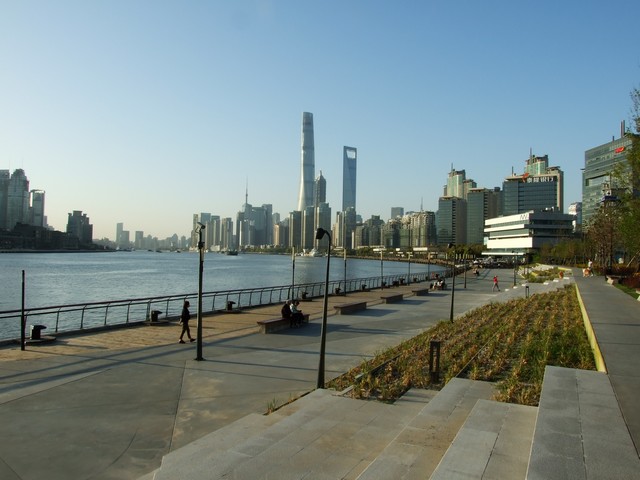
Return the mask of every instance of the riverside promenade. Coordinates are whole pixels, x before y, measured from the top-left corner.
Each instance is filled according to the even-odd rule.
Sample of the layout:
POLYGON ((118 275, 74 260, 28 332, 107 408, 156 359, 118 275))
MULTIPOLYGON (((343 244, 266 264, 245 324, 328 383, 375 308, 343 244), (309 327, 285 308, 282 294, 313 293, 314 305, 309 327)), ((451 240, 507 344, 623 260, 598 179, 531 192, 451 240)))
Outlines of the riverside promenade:
MULTIPOLYGON (((0 417, 3 427, 0 439, 0 476, 3 480, 58 479, 137 479, 158 469, 163 456, 245 416, 263 412, 316 389, 322 298, 301 304, 303 312, 311 314, 310 325, 266 335, 258 333, 257 320, 279 317, 280 305, 203 318, 203 361, 195 361, 195 343, 177 344, 180 326, 170 323, 62 337, 49 344, 29 345, 23 353, 18 346, 0 348, 0 417)), ((329 315, 336 304, 366 300, 368 309, 353 315, 331 315, 328 320, 325 379, 329 380, 385 348, 412 337, 449 317, 451 289, 415 297, 411 289, 427 287, 425 283, 391 288, 389 292, 405 294, 402 302, 383 305, 379 290, 329 297, 329 315)), ((628 310, 637 323, 626 327, 626 357, 629 365, 639 366, 640 340, 637 336, 639 304, 596 277, 587 279, 570 278, 547 285, 530 284, 531 295, 577 281, 598 338, 605 339, 610 323, 616 329, 620 322, 599 321, 601 315, 619 315, 628 310)), ((479 279, 467 277, 465 289, 462 278, 457 279, 455 295, 455 316, 487 303, 524 296, 525 288, 509 288, 511 270, 499 270, 502 292, 491 292, 493 271, 485 270, 479 279)), ((640 387, 630 367, 620 375, 620 388, 630 387, 626 399, 638 398, 640 387)), ((602 349, 608 369, 613 369, 617 342, 612 340, 610 349, 602 349)))

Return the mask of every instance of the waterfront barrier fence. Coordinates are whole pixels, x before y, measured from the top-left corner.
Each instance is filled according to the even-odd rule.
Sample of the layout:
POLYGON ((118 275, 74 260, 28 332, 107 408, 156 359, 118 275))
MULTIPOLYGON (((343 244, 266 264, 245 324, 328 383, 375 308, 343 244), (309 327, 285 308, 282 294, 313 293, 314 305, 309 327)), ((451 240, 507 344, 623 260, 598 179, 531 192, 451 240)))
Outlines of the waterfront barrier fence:
MULTIPOLYGON (((179 318, 185 300, 190 301, 192 313, 197 305, 198 293, 185 294, 74 304, 0 311, 0 342, 20 340, 22 318, 24 314, 25 337, 29 339, 31 325, 43 325, 46 329, 41 335, 68 333, 125 326, 158 320, 170 320, 179 318)), ((325 282, 231 290, 202 293, 203 315, 226 311, 283 303, 288 299, 318 298, 324 295, 325 282)), ((342 280, 330 280, 328 286, 328 294, 340 294, 395 285, 428 281, 428 273, 423 272, 414 274, 402 274, 342 280)))

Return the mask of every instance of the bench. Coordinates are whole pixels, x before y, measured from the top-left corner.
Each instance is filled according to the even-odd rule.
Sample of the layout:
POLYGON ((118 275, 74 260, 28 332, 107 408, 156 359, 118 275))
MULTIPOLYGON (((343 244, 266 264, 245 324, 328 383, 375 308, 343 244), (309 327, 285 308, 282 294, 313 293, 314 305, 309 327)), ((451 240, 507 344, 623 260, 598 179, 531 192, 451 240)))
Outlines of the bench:
MULTIPOLYGON (((275 318, 256 321, 260 328, 260 333, 266 334, 289 328, 290 328, 291 320, 287 318, 275 318)), ((303 314, 303 323, 309 323, 309 314, 303 314)))
POLYGON ((427 296, 429 292, 429 288, 418 288, 416 289, 412 289, 411 292, 416 296, 427 296))
POLYGON ((367 309, 367 304, 365 300, 361 302, 356 302, 338 305, 334 306, 337 314, 345 314, 352 313, 357 311, 367 309))
POLYGON ((402 293, 399 293, 395 294, 391 294, 381 295, 380 297, 385 304, 393 303, 398 302, 403 300, 403 295, 402 293))

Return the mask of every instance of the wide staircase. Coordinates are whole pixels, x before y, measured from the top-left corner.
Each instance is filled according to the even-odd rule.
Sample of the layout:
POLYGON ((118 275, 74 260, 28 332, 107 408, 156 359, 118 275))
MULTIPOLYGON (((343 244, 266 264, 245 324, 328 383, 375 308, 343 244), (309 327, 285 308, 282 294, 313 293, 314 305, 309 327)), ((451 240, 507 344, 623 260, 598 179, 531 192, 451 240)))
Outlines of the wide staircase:
POLYGON ((492 401, 493 384, 463 379, 452 379, 440 392, 413 389, 393 404, 349 399, 328 390, 316 390, 269 415, 252 414, 165 456, 159 469, 145 476, 143 480, 208 479, 418 479, 640 479, 640 461, 621 415, 607 374, 547 366, 539 408, 492 401))

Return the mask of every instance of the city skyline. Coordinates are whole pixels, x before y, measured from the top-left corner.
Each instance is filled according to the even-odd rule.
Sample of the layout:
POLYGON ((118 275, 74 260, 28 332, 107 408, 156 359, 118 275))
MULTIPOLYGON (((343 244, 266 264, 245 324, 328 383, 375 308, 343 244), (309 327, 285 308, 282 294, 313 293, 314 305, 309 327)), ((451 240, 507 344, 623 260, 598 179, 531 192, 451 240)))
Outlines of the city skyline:
POLYGON ((355 144, 365 163, 358 168, 358 212, 364 218, 387 214, 393 205, 417 212, 424 198, 424 210, 435 211, 450 167, 464 168, 479 187, 494 188, 513 172, 520 173, 530 150, 562 168, 565 176, 564 207, 581 199, 581 171, 586 151, 619 135, 619 121, 629 119, 630 93, 640 79, 638 55, 632 48, 640 4, 624 0, 612 6, 596 3, 542 1, 530 6, 510 3, 447 5, 411 1, 402 5, 331 1, 316 5, 267 1, 174 5, 142 1, 131 4, 59 2, 45 3, 28 0, 1 6, 0 25, 6 40, 0 47, 6 74, 0 78, 1 91, 6 92, 0 112, 0 163, 5 170, 25 169, 33 188, 45 190, 48 223, 62 232, 69 213, 80 209, 92 218, 95 238, 112 237, 117 222, 162 238, 189 233, 193 212, 212 212, 233 219, 244 199, 246 178, 253 204, 269 203, 284 216, 297 207, 300 157, 300 112, 314 113, 315 167, 327 179, 327 201, 336 212, 342 203, 342 147, 355 144), (334 17, 349 18, 349 30, 339 29, 334 17), (602 18, 614 18, 615 29, 602 28, 602 18))

